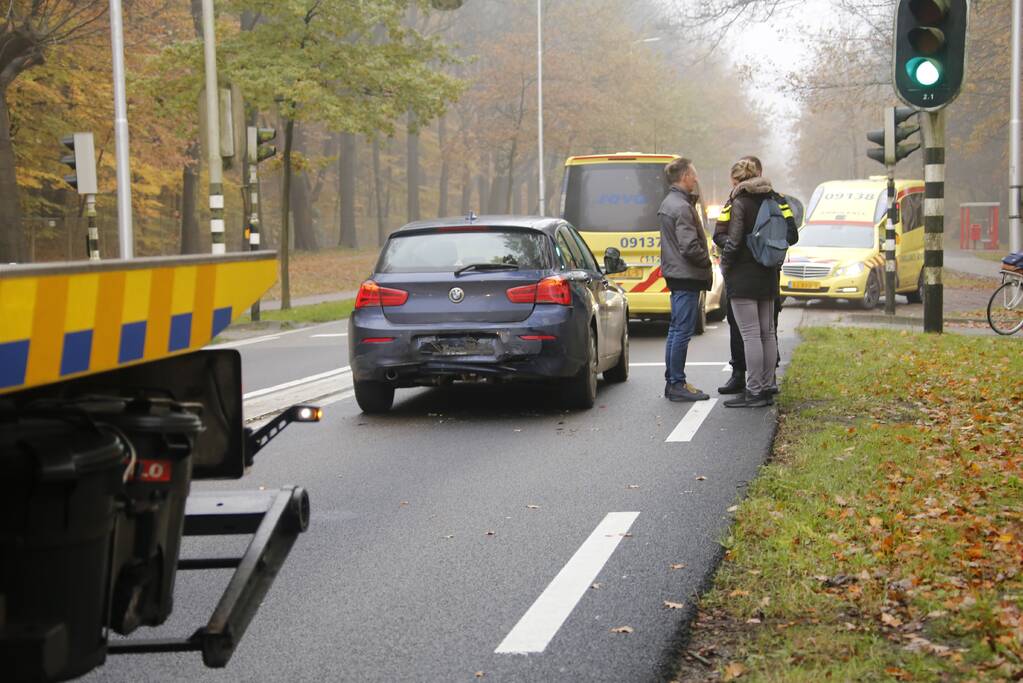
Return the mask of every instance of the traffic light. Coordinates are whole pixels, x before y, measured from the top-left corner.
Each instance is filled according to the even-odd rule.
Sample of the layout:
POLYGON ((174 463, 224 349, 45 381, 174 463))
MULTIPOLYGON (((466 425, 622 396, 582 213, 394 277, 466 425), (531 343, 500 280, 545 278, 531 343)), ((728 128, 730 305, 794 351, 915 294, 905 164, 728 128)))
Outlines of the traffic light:
POLYGON ((868 132, 867 139, 872 142, 881 146, 877 148, 871 148, 867 150, 868 157, 888 166, 893 166, 899 161, 907 157, 914 151, 920 147, 920 141, 914 141, 903 144, 904 140, 918 132, 920 128, 918 124, 909 121, 910 117, 916 115, 917 111, 910 107, 886 107, 884 111, 884 129, 868 132))
POLYGON ((276 130, 272 128, 258 128, 250 125, 247 129, 247 150, 249 163, 259 163, 267 159, 276 155, 276 147, 268 143, 276 137, 276 130))
POLYGON ((90 131, 65 136, 61 138, 61 143, 72 152, 62 156, 60 162, 67 165, 72 169, 73 173, 64 176, 64 180, 81 195, 94 195, 98 193, 97 184, 93 135, 90 131))
POLYGON ((957 97, 964 79, 969 6, 968 0, 899 0, 896 10, 893 65, 895 89, 900 98, 908 104, 927 111, 937 110, 947 105, 957 97))

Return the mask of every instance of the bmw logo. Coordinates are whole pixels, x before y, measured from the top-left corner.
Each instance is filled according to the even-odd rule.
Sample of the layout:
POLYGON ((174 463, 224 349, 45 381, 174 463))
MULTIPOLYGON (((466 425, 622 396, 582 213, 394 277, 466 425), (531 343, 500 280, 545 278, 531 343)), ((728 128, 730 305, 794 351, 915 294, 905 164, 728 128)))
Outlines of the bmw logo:
POLYGON ((456 304, 460 303, 464 300, 465 294, 464 290, 458 287, 454 287, 449 291, 448 296, 451 301, 456 304))

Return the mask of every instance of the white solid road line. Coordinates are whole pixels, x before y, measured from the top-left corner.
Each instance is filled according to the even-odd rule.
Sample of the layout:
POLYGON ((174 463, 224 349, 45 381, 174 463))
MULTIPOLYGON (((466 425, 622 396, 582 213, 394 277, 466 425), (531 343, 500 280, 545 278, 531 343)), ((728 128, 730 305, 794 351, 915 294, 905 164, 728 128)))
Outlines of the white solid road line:
POLYGON ((667 438, 666 442, 690 442, 718 400, 719 399, 713 398, 705 401, 698 401, 693 403, 685 415, 667 438))
POLYGON ((494 653, 526 654, 543 652, 546 647, 591 585, 637 517, 640 512, 610 512, 602 521, 527 611, 497 648, 494 653))
MULTIPOLYGON (((723 366, 728 366, 729 362, 705 362, 687 361, 685 366, 711 366, 715 367, 725 365, 723 366)), ((658 362, 630 362, 630 367, 657 367, 664 368, 664 361, 658 362)))
POLYGON ((349 365, 345 367, 313 375, 244 394, 242 399, 247 401, 251 399, 281 391, 330 377, 352 372, 349 365))
POLYGON ((327 334, 318 334, 310 335, 311 338, 331 338, 342 337, 346 337, 349 335, 346 333, 329 333, 327 334))
POLYGON ((213 345, 207 345, 207 348, 232 348, 265 342, 275 340, 281 337, 311 331, 325 326, 334 325, 340 323, 346 323, 346 320, 333 321, 317 324, 283 332, 279 332, 257 337, 235 341, 229 341, 213 345))

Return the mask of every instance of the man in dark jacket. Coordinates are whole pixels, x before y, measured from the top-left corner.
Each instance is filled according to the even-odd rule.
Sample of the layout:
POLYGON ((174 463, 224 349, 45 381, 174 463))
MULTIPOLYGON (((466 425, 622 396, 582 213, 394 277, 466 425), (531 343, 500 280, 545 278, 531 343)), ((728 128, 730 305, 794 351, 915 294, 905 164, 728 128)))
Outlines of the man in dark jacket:
POLYGON ((706 233, 695 207, 698 180, 695 167, 689 159, 679 158, 666 165, 665 171, 670 188, 658 211, 661 240, 661 272, 671 292, 671 319, 667 336, 665 356, 665 397, 673 401, 690 401, 707 400, 710 396, 686 382, 685 367, 688 345, 694 332, 699 308, 700 292, 711 288, 713 276, 706 233))

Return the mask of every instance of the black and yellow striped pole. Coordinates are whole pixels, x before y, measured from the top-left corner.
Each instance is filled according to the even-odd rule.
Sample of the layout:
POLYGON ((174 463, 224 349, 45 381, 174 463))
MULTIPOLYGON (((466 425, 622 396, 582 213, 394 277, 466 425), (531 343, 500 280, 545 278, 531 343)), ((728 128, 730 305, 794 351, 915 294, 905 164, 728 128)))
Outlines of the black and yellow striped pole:
POLYGON ((942 281, 944 216, 945 145, 945 114, 943 109, 935 112, 929 112, 923 117, 924 129, 924 166, 925 174, 924 225, 924 332, 943 333, 943 285, 942 281))
POLYGON ((888 165, 887 170, 887 197, 888 205, 884 245, 885 267, 885 314, 890 315, 895 315, 896 271, 897 267, 895 247, 896 234, 895 229, 895 224, 898 220, 897 213, 895 185, 894 177, 895 169, 894 165, 888 165))
POLYGON ((88 194, 85 199, 86 205, 87 227, 87 249, 90 260, 100 260, 99 241, 99 237, 98 228, 96 222, 96 198, 94 194, 88 194))

